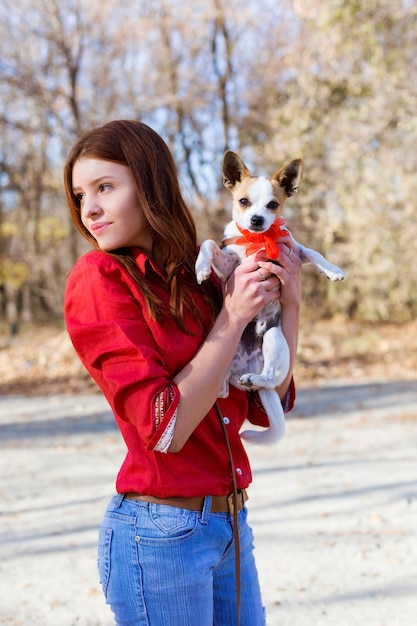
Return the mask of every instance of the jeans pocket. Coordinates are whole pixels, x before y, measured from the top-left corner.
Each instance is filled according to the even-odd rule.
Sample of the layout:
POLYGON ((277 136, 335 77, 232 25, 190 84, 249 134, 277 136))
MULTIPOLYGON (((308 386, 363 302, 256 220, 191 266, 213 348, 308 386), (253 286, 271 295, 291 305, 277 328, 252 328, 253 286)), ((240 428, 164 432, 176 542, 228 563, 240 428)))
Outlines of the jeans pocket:
POLYGON ((151 504, 149 508, 151 520, 155 527, 164 535, 173 537, 187 533, 195 527, 195 513, 185 509, 163 505, 155 504, 151 504))
POLYGON ((99 580, 103 590, 104 594, 106 594, 109 581, 111 568, 110 563, 111 562, 110 555, 113 531, 109 528, 99 528, 98 553, 98 564, 99 580))

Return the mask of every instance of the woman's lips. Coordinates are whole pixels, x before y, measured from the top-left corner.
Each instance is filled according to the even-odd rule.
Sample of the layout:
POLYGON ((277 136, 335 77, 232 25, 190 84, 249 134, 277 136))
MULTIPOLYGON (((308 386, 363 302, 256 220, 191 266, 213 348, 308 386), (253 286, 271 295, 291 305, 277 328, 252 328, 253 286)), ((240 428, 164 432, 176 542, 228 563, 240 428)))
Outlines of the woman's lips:
POLYGON ((98 223, 93 223, 91 227, 91 231, 96 235, 100 234, 110 226, 112 224, 109 222, 100 222, 98 223))

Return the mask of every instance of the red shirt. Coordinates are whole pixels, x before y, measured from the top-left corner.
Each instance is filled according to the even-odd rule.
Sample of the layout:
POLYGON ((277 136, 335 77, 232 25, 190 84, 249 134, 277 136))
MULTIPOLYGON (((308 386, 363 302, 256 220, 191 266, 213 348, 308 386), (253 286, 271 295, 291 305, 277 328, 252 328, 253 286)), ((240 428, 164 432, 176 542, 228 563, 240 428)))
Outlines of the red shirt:
MULTIPOLYGON (((65 316, 67 328, 75 349, 84 365, 107 398, 127 447, 127 454, 117 477, 116 488, 119 493, 136 492, 162 497, 179 496, 227 495, 232 489, 232 479, 225 438, 216 412, 213 407, 190 437, 180 452, 165 454, 154 450, 173 418, 179 402, 179 392, 172 379, 193 357, 210 329, 210 317, 199 287, 195 285, 195 302, 203 329, 192 314, 186 315, 186 328, 193 331, 192 336, 180 330, 170 316, 156 322, 150 318, 142 293, 136 282, 118 261, 104 252, 91 251, 78 260, 69 276, 65 297, 65 316), (164 396, 164 412, 155 420, 155 409, 158 398, 164 396)), ((238 489, 246 488, 252 480, 250 465, 238 432, 246 418, 257 425, 268 426, 268 419, 260 404, 256 393, 248 393, 231 386, 229 396, 218 401, 223 414, 230 419, 227 427, 234 461, 238 489)), ((163 274, 140 249, 134 248, 134 253, 138 266, 162 301, 169 303, 169 294, 163 274)), ((294 400, 294 388, 292 384, 286 400, 285 410, 291 410, 294 400)))

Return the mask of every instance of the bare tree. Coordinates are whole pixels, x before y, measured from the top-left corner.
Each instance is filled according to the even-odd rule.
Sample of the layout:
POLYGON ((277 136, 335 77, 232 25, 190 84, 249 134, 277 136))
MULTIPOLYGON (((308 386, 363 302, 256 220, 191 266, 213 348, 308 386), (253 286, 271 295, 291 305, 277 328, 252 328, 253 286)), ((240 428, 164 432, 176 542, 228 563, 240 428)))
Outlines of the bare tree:
POLYGON ((116 117, 143 119, 163 135, 172 149, 202 237, 219 236, 229 212, 229 198, 222 193, 220 168, 224 148, 237 149, 255 172, 270 174, 287 159, 302 155, 306 171, 298 196, 288 204, 288 224, 300 239, 318 248, 347 270, 350 279, 342 287, 327 284, 306 271, 304 295, 317 315, 342 314, 363 319, 406 319, 417 314, 417 270, 412 257, 417 227, 413 221, 416 160, 417 34, 413 26, 414 7, 408 0, 372 2, 323 3, 316 0, 260 0, 256 3, 216 0, 202 4, 192 0, 180 6, 176 0, 121 0, 116 11, 112 0, 4 0, 0 8, 0 285, 9 311, 61 316, 66 271, 85 247, 69 221, 62 186, 62 165, 71 143, 83 130, 116 117))

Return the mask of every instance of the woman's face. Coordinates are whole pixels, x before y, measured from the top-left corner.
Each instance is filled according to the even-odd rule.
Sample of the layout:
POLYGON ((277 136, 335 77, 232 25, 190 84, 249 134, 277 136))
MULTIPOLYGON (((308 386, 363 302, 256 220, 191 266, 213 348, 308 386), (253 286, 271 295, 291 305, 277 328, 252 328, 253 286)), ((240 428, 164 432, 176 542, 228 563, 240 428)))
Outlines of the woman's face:
POLYGON ((84 157, 77 160, 74 165, 72 183, 74 195, 79 199, 81 220, 84 226, 95 239, 102 250, 109 251, 124 247, 135 246, 140 247, 150 254, 152 250, 152 238, 139 205, 133 178, 129 168, 119 163, 95 158, 84 157))

